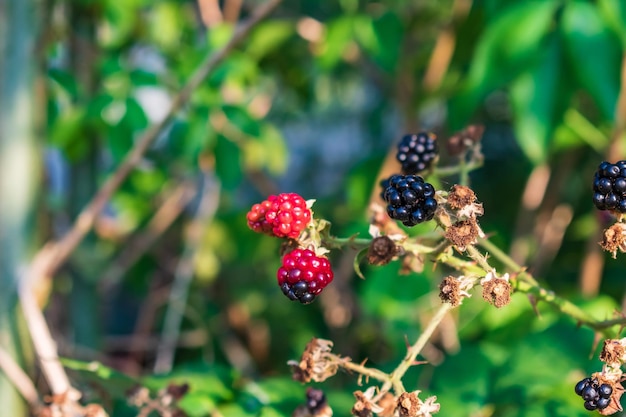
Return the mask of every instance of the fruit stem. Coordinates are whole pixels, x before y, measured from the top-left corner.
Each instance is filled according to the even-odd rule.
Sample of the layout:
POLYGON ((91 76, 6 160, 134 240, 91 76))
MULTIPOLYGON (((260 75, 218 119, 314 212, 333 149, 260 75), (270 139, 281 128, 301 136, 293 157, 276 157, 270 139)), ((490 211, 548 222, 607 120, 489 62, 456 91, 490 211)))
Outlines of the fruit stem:
POLYGON ((505 252, 499 248, 492 242, 489 239, 483 238, 477 243, 481 246, 502 263, 506 267, 512 270, 513 274, 517 274, 517 279, 521 279, 527 282, 532 285, 538 286, 539 284, 530 274, 526 272, 524 267, 521 266, 517 263, 509 256, 505 252))
POLYGON ((480 168, 483 164, 483 160, 482 159, 478 160, 472 160, 468 162, 463 161, 457 165, 439 168, 434 169, 434 174, 440 177, 444 177, 451 176, 457 174, 461 174, 461 184, 466 185, 463 181, 463 176, 467 176, 468 173, 476 169, 480 168))
POLYGON ((388 382, 390 379, 390 375, 378 369, 374 368, 369 368, 363 365, 352 362, 332 353, 328 353, 326 356, 330 359, 337 365, 341 368, 351 371, 355 372, 366 377, 375 379, 382 382, 388 382))
POLYGON ((337 249, 342 248, 348 246, 357 249, 361 249, 367 247, 372 243, 372 239, 368 238, 357 238, 353 236, 346 238, 339 238, 331 235, 322 237, 324 247, 337 249))
POLYGON ((393 387, 396 391, 403 388, 398 384, 411 366, 413 366, 416 359, 438 326, 445 316, 453 307, 451 304, 443 303, 439 308, 429 322, 413 345, 409 347, 404 359, 400 363, 391 373, 389 379, 384 383, 379 392, 373 400, 373 402, 378 401, 387 392, 393 387))

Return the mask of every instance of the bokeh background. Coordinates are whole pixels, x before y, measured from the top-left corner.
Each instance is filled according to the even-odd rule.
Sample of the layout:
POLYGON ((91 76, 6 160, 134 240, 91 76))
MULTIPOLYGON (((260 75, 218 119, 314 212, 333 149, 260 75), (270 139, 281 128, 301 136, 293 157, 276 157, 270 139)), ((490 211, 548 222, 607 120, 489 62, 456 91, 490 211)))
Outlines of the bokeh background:
MULTIPOLYGON (((626 38, 626 4, 618 0, 576 1, 471 0, 307 1, 285 0, 202 82, 109 201, 94 228, 51 279, 39 284, 46 317, 71 377, 87 401, 101 402, 112 416, 135 416, 140 411, 127 403, 127 390, 138 383, 156 392, 170 382, 188 383, 191 389, 178 405, 189 416, 288 416, 303 400, 306 387, 292 381, 285 361, 298 358, 311 336, 334 340, 336 352, 390 372, 439 303, 437 286, 447 270, 428 265, 422 274, 398 275, 399 266, 363 267, 363 281, 353 271, 354 250, 331 252, 336 281, 311 306, 288 302, 274 282, 279 262, 280 241, 251 232, 244 217, 250 206, 275 192, 295 192, 315 201, 315 217, 328 219, 336 236, 368 235, 367 207, 382 173, 394 171, 393 147, 403 134, 423 130, 435 132, 440 140, 442 166, 456 162, 445 153, 445 140, 470 123, 484 124, 484 166, 471 174, 471 184, 486 209, 480 224, 494 242, 535 275, 542 285, 581 305, 593 318, 609 318, 622 309, 626 271, 623 255, 614 260, 596 245, 610 217, 592 209, 591 180, 599 161, 625 159, 626 93, 622 91, 623 54, 626 38), (173 334, 165 318, 172 307, 182 305, 173 361, 162 358, 163 334, 173 334)), ((176 95, 205 56, 219 50, 260 1, 246 0, 79 0, 5 1, 0 2, 2 189, 0 195, 3 304, 3 343, 21 345, 16 356, 44 393, 46 388, 27 343, 15 340, 21 318, 15 311, 15 267, 28 261, 45 242, 61 238, 103 183, 149 126, 163 119, 176 95), (16 119, 28 125, 28 141, 11 130, 16 119), (36 160, 21 159, 25 148, 36 160)), ((446 416, 587 416, 572 387, 581 377, 600 369, 593 333, 541 303, 536 312, 526 296, 514 295, 512 304, 500 310, 485 304, 477 294, 445 321, 422 355, 426 363, 409 371, 404 386, 437 396, 446 416)), ((315 386, 324 390, 337 416, 350 415, 357 376, 342 374, 315 386)), ((25 415, 8 381, 0 374, 2 395, 13 416, 25 415)), ((450 176, 436 185, 446 189, 458 179, 450 176)), ((421 225, 415 233, 431 231, 433 225, 421 225)))

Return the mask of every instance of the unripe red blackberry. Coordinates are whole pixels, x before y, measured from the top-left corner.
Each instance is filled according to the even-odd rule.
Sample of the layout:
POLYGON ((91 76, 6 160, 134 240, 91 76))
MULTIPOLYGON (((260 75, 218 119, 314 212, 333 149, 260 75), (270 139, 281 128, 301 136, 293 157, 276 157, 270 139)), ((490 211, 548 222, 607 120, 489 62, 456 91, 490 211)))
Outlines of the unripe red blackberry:
POLYGON ((327 258, 318 256, 311 250, 307 249, 295 249, 283 256, 282 265, 277 272, 277 277, 278 283, 281 289, 286 296, 293 301, 297 300, 304 304, 311 303, 315 298, 333 279, 333 274, 329 260, 327 258))
POLYGON ((407 174, 416 174, 429 168, 437 156, 438 152, 436 137, 432 134, 421 132, 417 134, 409 134, 404 136, 399 143, 396 158, 401 164, 402 168, 402 173, 407 174))
POLYGON ((594 176, 593 187, 593 204, 600 210, 610 210, 617 211, 621 213, 626 213, 626 160, 621 160, 614 164, 604 161, 599 166, 594 176))
POLYGON ((302 197, 295 193, 283 193, 276 196, 272 195, 266 200, 261 203, 253 205, 251 209, 247 214, 248 226, 254 231, 267 234, 278 237, 297 238, 302 230, 306 228, 311 219, 311 211, 307 206, 306 202, 302 197))
POLYGON ((437 205, 435 198, 435 190, 432 185, 424 181, 422 177, 415 175, 393 175, 388 179, 381 182, 383 189, 381 196, 387 204, 387 213, 393 219, 401 221, 404 225, 410 227, 433 218, 437 205))

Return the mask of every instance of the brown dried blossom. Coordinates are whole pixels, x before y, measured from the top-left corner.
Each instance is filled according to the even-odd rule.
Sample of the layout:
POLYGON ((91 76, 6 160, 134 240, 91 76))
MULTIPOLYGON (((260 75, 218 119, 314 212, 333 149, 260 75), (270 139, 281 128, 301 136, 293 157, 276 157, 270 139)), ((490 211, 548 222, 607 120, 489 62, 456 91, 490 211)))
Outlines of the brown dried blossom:
POLYGON ((450 207, 454 210, 459 210, 468 205, 472 204, 476 202, 476 195, 473 190, 466 186, 455 184, 451 189, 448 196, 448 203, 450 207))
POLYGON ((605 230, 603 234, 603 240, 599 243, 602 249, 612 254, 612 257, 615 259, 617 255, 617 251, 626 252, 626 224, 619 222, 614 224, 605 230))
POLYGON ((512 290, 508 274, 504 274, 502 277, 498 277, 494 272, 489 272, 481 282, 483 289, 482 297, 486 301, 498 308, 502 307, 509 304, 512 290))
POLYGON ((603 348, 601 352, 599 357, 601 361, 605 362, 607 365, 618 368, 626 361, 626 339, 617 340, 619 339, 608 339, 604 341, 603 348))
POLYGON ((359 417, 372 417, 374 413, 380 413, 384 409, 376 404, 372 402, 376 387, 370 387, 364 392, 357 390, 353 394, 356 399, 356 401, 351 411, 352 415, 359 417))
POLYGON ((307 345, 299 361, 291 360, 288 363, 292 370, 292 375, 294 380, 306 383, 312 381, 320 382, 336 374, 339 365, 329 355, 334 342, 323 339, 313 338, 307 345))
POLYGON ((373 239, 368 249, 367 257, 368 263, 379 266, 388 264, 398 253, 398 247, 390 237, 383 235, 382 236, 378 236, 373 239))
POLYGON ((443 302, 448 303, 455 307, 461 304, 463 299, 471 296, 467 291, 471 288, 472 284, 471 280, 463 276, 457 278, 453 276, 448 276, 443 279, 439 287, 440 289, 439 297, 443 302))
POLYGON ((475 218, 469 218, 469 219, 456 222, 447 229, 445 233, 445 238, 447 239, 461 252, 465 251, 466 247, 477 242, 477 238, 483 234, 475 218))
POLYGON ((409 393, 407 392, 403 393, 398 397, 397 404, 397 410, 400 417, 431 417, 431 415, 440 411, 440 404, 436 403, 436 396, 429 397, 423 402, 418 396, 421 391, 414 391, 409 393))

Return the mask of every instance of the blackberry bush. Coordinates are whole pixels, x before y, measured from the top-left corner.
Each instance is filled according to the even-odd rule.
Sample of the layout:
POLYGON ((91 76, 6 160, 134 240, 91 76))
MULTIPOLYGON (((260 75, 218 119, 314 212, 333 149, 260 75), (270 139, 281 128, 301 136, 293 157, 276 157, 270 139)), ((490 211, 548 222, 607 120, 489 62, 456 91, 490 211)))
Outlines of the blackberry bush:
POLYGON ((621 160, 614 164, 604 161, 599 166, 594 176, 593 187, 593 204, 600 210, 612 210, 621 213, 626 213, 626 160, 621 160))
POLYGON ((415 174, 430 168, 438 154, 438 147, 435 135, 424 132, 416 134, 409 134, 404 136, 399 143, 396 158, 401 164, 403 174, 415 174))
POLYGON ((387 180, 381 182, 383 189, 381 196, 387 204, 387 214, 393 219, 400 221, 406 226, 410 227, 432 219, 437 208, 437 202, 435 199, 435 190, 432 185, 424 181, 422 177, 415 175, 393 175, 387 180))

